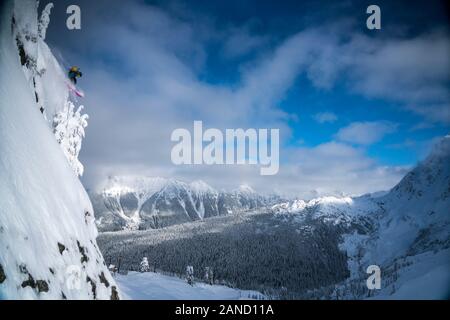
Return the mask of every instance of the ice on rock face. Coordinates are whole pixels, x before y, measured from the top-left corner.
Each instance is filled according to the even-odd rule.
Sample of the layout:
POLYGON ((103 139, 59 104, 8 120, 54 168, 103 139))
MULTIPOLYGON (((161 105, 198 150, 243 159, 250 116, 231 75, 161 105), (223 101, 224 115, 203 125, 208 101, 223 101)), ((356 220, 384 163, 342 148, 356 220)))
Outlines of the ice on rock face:
MULTIPOLYGON (((117 287, 106 266, 96 243, 97 230, 94 222, 93 209, 88 196, 78 178, 69 165, 49 126, 36 106, 35 93, 29 82, 30 69, 21 65, 20 49, 16 40, 17 32, 21 32, 23 36, 37 36, 37 13, 36 0, 4 1, 0 6, 0 69, 0 162, 0 297, 4 299, 118 299, 119 295, 117 287)), ((41 78, 43 92, 50 92, 58 86, 50 81, 57 81, 49 78, 41 78)), ((25 44, 27 53, 37 53, 32 47, 33 40, 25 44)), ((42 51, 41 54, 50 54, 50 51, 42 51)), ((46 60, 52 60, 50 56, 46 60)))

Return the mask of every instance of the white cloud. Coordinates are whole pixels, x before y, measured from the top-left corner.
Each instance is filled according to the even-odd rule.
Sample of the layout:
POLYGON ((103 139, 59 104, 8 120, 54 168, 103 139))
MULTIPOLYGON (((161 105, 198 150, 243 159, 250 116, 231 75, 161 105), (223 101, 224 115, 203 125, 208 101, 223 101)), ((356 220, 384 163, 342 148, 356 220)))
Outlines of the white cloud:
POLYGON ((389 167, 380 165, 375 161, 366 155, 364 149, 350 146, 344 143, 334 141, 330 141, 311 148, 300 148, 292 151, 290 161, 291 165, 281 171, 287 183, 293 175, 298 182, 297 185, 288 184, 291 191, 297 190, 302 196, 307 196, 313 189, 317 195, 332 194, 337 194, 343 192, 351 195, 372 192, 376 190, 387 190, 394 186, 403 176, 408 168, 402 167, 389 167))
POLYGON ((259 50, 268 44, 268 38, 264 36, 253 34, 251 32, 249 26, 245 26, 241 28, 231 28, 225 36, 225 40, 223 44, 223 55, 227 58, 236 58, 244 56, 254 51, 259 50))
POLYGON ((352 123, 346 127, 340 129, 335 136, 339 140, 345 142, 353 143, 363 145, 369 145, 377 142, 383 139, 387 135, 392 133, 396 131, 396 125, 390 122, 384 121, 376 121, 374 122, 356 122, 352 123))
POLYGON ((313 117, 317 122, 321 124, 326 123, 331 123, 335 122, 338 118, 337 115, 332 112, 322 112, 315 114, 313 117))
POLYGON ((378 98, 400 103, 404 109, 414 112, 430 122, 450 124, 450 96, 448 90, 448 84, 450 80, 450 40, 447 33, 440 31, 436 31, 419 35, 412 38, 384 38, 376 39, 359 34, 351 34, 348 40, 344 40, 346 29, 326 35, 326 30, 317 30, 316 39, 319 47, 309 46, 314 58, 308 66, 308 76, 317 87, 326 89, 331 87, 339 81, 345 84, 353 91, 370 98, 378 98))
MULTIPOLYGON (((442 120, 427 99, 445 100, 441 85, 448 77, 440 68, 445 62, 442 54, 448 51, 440 44, 430 58, 419 58, 431 43, 426 36, 398 42, 375 39, 337 29, 318 28, 304 30, 287 38, 276 47, 261 53, 256 60, 246 64, 238 81, 232 85, 212 84, 202 80, 208 42, 215 33, 215 29, 203 21, 182 20, 152 6, 134 3, 124 6, 122 11, 111 6, 111 12, 98 13, 110 7, 104 3, 97 12, 88 10, 85 20, 95 24, 81 30, 82 42, 94 45, 72 47, 72 54, 86 59, 78 63, 84 67, 85 75, 80 83, 87 95, 84 101, 90 120, 81 154, 86 170, 84 179, 91 185, 108 175, 128 174, 170 176, 188 180, 202 179, 217 187, 232 187, 245 182, 262 191, 272 190, 306 196, 311 193, 333 193, 337 190, 356 194, 390 188, 400 179, 405 169, 380 166, 366 155, 364 150, 347 145, 343 142, 365 145, 376 142, 395 129, 394 125, 383 122, 355 123, 337 133, 336 140, 315 147, 283 148, 280 155, 281 162, 280 173, 272 177, 260 177, 258 168, 246 166, 174 166, 170 161, 170 133, 177 128, 190 128, 194 120, 203 120, 205 126, 221 129, 243 127, 280 128, 285 142, 290 135, 289 114, 277 107, 300 74, 305 73, 315 86, 327 90, 340 81, 354 91, 367 96, 401 101, 408 108, 428 119, 442 120), (401 56, 411 57, 402 62, 401 56)), ((224 48, 226 54, 237 57, 262 47, 266 41, 248 32, 230 34, 224 48)), ((325 111, 314 118, 321 123, 336 121, 337 116, 325 111)), ((443 34, 436 34, 439 44, 447 39, 443 34)))

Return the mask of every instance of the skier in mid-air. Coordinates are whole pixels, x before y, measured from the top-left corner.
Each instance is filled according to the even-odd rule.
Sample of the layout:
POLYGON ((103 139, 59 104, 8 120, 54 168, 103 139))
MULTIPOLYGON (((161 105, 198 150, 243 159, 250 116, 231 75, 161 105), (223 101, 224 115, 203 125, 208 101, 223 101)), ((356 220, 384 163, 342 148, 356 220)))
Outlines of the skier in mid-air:
POLYGON ((78 77, 82 77, 82 73, 77 66, 72 66, 74 67, 71 67, 68 73, 68 76, 72 83, 75 84, 77 83, 77 79, 78 77))
POLYGON ((82 74, 78 66, 74 66, 69 69, 68 73, 68 77, 70 81, 71 82, 67 82, 67 85, 70 92, 79 97, 84 97, 84 95, 83 91, 76 87, 77 82, 77 78, 82 77, 82 74))

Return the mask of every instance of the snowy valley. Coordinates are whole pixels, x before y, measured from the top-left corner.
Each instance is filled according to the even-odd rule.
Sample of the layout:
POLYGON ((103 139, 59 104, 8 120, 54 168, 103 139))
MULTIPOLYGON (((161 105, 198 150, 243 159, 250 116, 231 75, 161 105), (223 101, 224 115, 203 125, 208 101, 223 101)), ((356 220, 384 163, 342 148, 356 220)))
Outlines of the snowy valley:
POLYGON ((139 263, 144 256, 149 257, 150 265, 155 269, 183 277, 187 265, 193 265, 195 277, 201 280, 206 267, 214 270, 217 283, 248 290, 256 290, 271 298, 343 299, 390 298, 448 298, 449 280, 450 254, 449 212, 450 200, 450 135, 438 142, 430 155, 408 174, 390 192, 356 197, 325 197, 307 201, 295 200, 284 202, 239 214, 222 215, 202 220, 143 231, 126 231, 102 233, 99 238, 99 244, 107 262, 118 266, 123 270, 139 270, 139 263), (368 276, 366 270, 369 265, 378 265, 382 271, 382 290, 368 290, 366 283, 368 276), (426 284, 426 295, 421 288, 426 284))

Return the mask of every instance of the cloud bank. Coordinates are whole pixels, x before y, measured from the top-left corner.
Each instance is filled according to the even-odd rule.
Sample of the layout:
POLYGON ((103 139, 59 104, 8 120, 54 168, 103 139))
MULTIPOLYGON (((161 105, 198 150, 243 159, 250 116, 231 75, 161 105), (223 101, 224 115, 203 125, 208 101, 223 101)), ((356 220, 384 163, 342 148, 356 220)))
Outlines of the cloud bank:
MULTIPOLYGON (((407 168, 382 165, 368 156, 365 148, 395 132, 396 124, 391 122, 358 120, 345 124, 325 141, 315 145, 296 147, 289 143, 295 129, 291 123, 297 119, 278 106, 301 75, 306 76, 313 86, 321 90, 330 90, 338 84, 350 92, 372 99, 383 99, 399 105, 402 110, 416 114, 426 123, 450 123, 448 86, 450 69, 448 35, 439 30, 406 38, 374 38, 352 31, 352 21, 334 22, 323 26, 304 28, 273 43, 267 36, 254 33, 248 25, 219 28, 209 18, 194 16, 178 16, 172 12, 137 1, 120 7, 101 1, 92 4, 84 16, 89 31, 80 34, 81 47, 64 48, 66 56, 80 58, 85 74, 82 85, 87 94, 85 104, 91 117, 81 156, 86 168, 84 182, 91 188, 109 175, 142 175, 172 177, 189 180, 203 179, 215 187, 232 188, 244 182, 261 191, 275 191, 303 197, 341 192, 357 194, 391 188, 402 176, 407 168), (260 177, 258 167, 244 166, 174 166, 170 161, 171 142, 170 135, 175 128, 192 128, 193 120, 201 120, 209 128, 280 128, 282 144, 280 173, 272 177, 260 177), (237 60, 238 80, 230 82, 211 81, 205 74, 210 56, 210 47, 219 43, 222 62, 237 60)), ((322 125, 336 123, 341 116, 325 110, 310 116, 322 125)))

